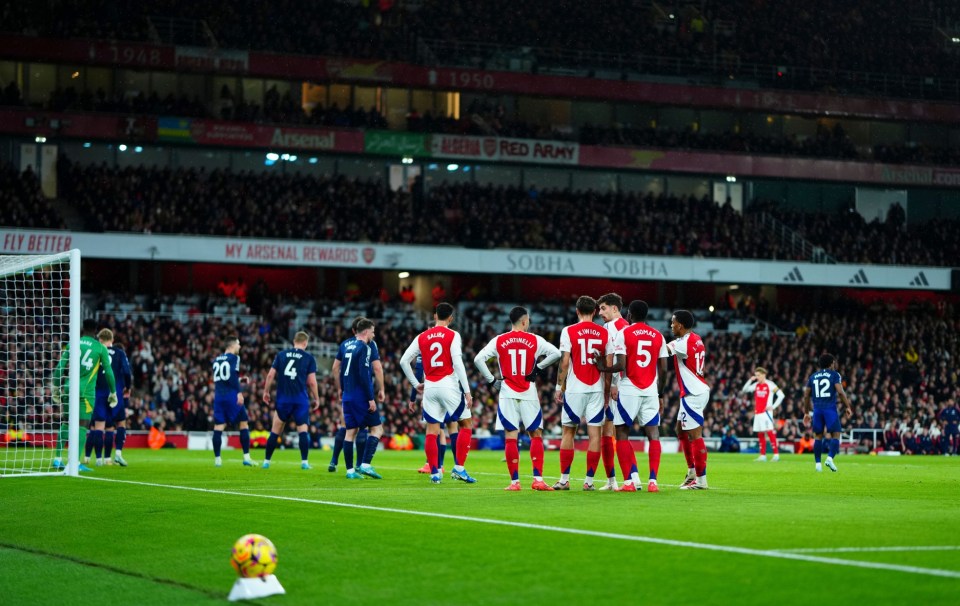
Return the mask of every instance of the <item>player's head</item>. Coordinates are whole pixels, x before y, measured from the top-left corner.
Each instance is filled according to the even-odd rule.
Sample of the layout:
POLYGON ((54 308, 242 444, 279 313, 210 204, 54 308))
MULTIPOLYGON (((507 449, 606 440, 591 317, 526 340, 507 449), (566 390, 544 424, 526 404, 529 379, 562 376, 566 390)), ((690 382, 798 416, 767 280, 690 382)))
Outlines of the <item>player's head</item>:
POLYGON ((632 323, 642 322, 646 320, 648 314, 649 308, 648 304, 642 300, 635 300, 630 303, 628 310, 629 318, 632 323))
POLYGON ((527 309, 521 306, 515 306, 509 313, 509 319, 514 330, 525 330, 529 325, 529 314, 527 309))
POLYGON ((582 296, 577 299, 576 306, 578 316, 585 318, 592 319, 596 313, 597 303, 591 296, 582 296))
POLYGON ((759 366, 755 368, 755 375, 758 380, 764 380, 768 374, 767 370, 763 367, 759 366))
POLYGON ((692 313, 687 310, 676 310, 673 314, 671 321, 671 330, 675 336, 681 337, 687 333, 695 325, 695 319, 692 313))
POLYGON ((440 322, 447 322, 452 321, 454 313, 454 308, 450 303, 442 302, 435 307, 435 319, 440 322))
POLYGON ((365 319, 365 317, 363 316, 357 316, 353 321, 351 327, 354 334, 358 333, 357 327, 359 322, 365 319))
POLYGON ((602 296, 597 299, 599 306, 599 312, 604 321, 608 322, 620 316, 620 311, 623 306, 623 301, 621 296, 616 293, 609 293, 602 296))
POLYGON ((836 363, 836 359, 834 355, 827 353, 823 353, 819 358, 819 364, 822 369, 832 369, 836 363))
POLYGON ((367 318, 363 318, 357 322, 356 329, 357 330, 356 334, 357 338, 368 343, 373 338, 375 330, 375 323, 371 320, 367 318))
POLYGON ((91 318, 83 320, 81 330, 81 336, 95 336, 97 332, 97 321, 91 318))
POLYGON ((240 351, 240 343, 239 338, 235 335, 229 335, 224 340, 224 349, 225 353, 236 354, 240 351))
POLYGON ((112 345, 114 339, 114 335, 112 330, 105 328, 100 330, 97 334, 97 338, 103 345, 108 346, 112 345))
POLYGON ((309 335, 304 331, 298 331, 294 337, 294 347, 301 349, 305 349, 309 342, 309 335))

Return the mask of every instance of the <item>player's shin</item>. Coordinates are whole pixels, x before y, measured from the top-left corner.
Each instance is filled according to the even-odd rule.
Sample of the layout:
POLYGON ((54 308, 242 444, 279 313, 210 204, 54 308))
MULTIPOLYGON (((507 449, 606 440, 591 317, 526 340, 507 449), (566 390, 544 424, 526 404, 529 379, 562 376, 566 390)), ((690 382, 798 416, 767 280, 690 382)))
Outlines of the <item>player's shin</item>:
POLYGON ((468 456, 472 440, 472 428, 461 428, 458 433, 458 437, 455 448, 455 469, 462 471, 468 456))
POLYGON ((542 437, 531 437, 530 452, 533 476, 535 480, 542 480, 542 473, 544 458, 544 447, 542 437))
POLYGON ((368 465, 372 463, 372 460, 376 453, 380 441, 380 437, 370 434, 369 434, 365 442, 364 450, 363 464, 368 465))
POLYGON ((354 442, 350 440, 345 440, 344 443, 344 452, 343 450, 344 461, 348 474, 354 471, 354 442))
POLYGON ((823 444, 823 439, 817 437, 814 441, 813 449, 815 461, 817 464, 821 464, 823 444))
POLYGON ((758 437, 759 441, 759 452, 762 456, 766 454, 766 432, 761 432, 758 437))
POLYGON ((607 478, 615 478, 616 473, 615 454, 616 450, 615 445, 615 441, 613 436, 602 436, 601 441, 601 452, 604 466, 607 478))
POLYGON ((114 445, 114 441, 115 435, 113 431, 107 430, 104 435, 104 458, 109 460, 111 458, 114 445))
POLYGON ((240 429, 239 434, 239 438, 243 454, 247 458, 249 457, 250 447, 250 434, 249 429, 240 429))
POLYGON ((438 453, 439 449, 438 444, 438 436, 435 434, 427 434, 425 444, 426 457, 431 469, 431 474, 434 474, 438 473, 439 467, 439 458, 438 453))
MULTIPOLYGON (((437 463, 437 470, 442 469, 444 465, 444 461, 447 448, 447 444, 441 443, 440 444, 438 439, 437 450, 438 448, 437 463)), ((453 459, 456 459, 455 455, 453 459)), ((431 473, 436 473, 435 471, 431 473)))
MULTIPOLYGON (((574 448, 566 449, 560 448, 560 469, 561 473, 560 482, 569 482, 570 469, 574 458, 574 448)), ((588 468, 588 475, 592 476, 591 470, 588 468)), ((589 453, 588 455, 588 465, 589 467, 589 453)))
POLYGON ((307 431, 303 431, 298 433, 298 442, 299 448, 301 455, 301 460, 304 464, 308 462, 309 450, 309 435, 307 431))
POLYGON ((96 458, 99 462, 102 458, 103 454, 103 430, 92 430, 90 433, 88 442, 92 442, 96 458))
MULTIPOLYGON (((450 449, 454 457, 454 462, 455 466, 462 464, 458 456, 458 446, 459 431, 450 433, 448 437, 449 441, 450 449)), ((442 461, 441 464, 442 467, 442 461)))
POLYGON ((505 441, 505 454, 506 462, 511 479, 514 482, 519 481, 519 451, 517 438, 507 438, 505 441))
POLYGON ((124 426, 117 427, 115 440, 116 442, 116 446, 115 448, 117 456, 122 456, 122 451, 124 447, 126 438, 126 427, 124 426))
POLYGON ((591 485, 593 484, 595 473, 599 466, 601 457, 601 451, 587 451, 587 469, 585 483, 591 485))
POLYGON ((212 443, 213 451, 216 458, 221 457, 222 435, 222 430, 214 430, 213 432, 212 443))
POLYGON ((659 439, 648 440, 649 477, 650 480, 657 480, 661 458, 662 448, 659 439))
POLYGON ((330 463, 331 466, 335 466, 338 464, 341 453, 343 449, 346 431, 346 427, 341 427, 336 431, 332 456, 330 463))
POLYGON ((775 431, 771 431, 767 433, 773 451, 776 456, 779 453, 777 437, 775 431))
POLYGON ((278 445, 279 438, 278 434, 271 431, 267 440, 265 451, 265 462, 269 463, 271 459, 274 452, 278 445))
POLYGON ((696 474, 698 478, 702 477, 706 475, 707 456, 707 452, 703 438, 701 437, 691 441, 693 452, 696 474))
POLYGON ((631 482, 634 474, 637 472, 637 463, 634 449, 628 440, 619 440, 616 445, 616 452, 624 482, 631 482))

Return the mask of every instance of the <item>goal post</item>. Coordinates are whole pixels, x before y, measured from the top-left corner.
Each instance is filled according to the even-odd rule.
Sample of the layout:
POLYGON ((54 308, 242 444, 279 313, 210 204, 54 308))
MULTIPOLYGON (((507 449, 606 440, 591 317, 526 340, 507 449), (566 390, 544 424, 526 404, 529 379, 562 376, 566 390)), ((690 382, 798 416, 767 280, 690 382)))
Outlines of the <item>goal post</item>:
POLYGON ((80 327, 81 323, 80 250, 75 250, 49 255, 0 255, 0 476, 51 475, 78 475, 80 448, 80 327), (54 401, 51 377, 63 357, 62 380, 61 402, 54 401))

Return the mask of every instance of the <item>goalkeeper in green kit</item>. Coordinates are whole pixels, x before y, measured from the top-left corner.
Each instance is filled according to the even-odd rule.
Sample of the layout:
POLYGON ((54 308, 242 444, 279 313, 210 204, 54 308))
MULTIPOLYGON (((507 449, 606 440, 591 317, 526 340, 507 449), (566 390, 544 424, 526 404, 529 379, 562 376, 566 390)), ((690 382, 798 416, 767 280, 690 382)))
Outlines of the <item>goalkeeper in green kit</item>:
MULTIPOLYGON (((87 433, 82 428, 89 424, 94 409, 96 386, 98 373, 103 370, 111 392, 108 398, 108 404, 112 408, 118 405, 115 378, 107 348, 96 337, 96 320, 88 319, 83 321, 79 346, 80 354, 80 391, 79 398, 81 427, 78 452, 83 452, 87 433)), ((61 389, 61 382, 68 374, 69 349, 65 347, 58 364, 53 373, 51 392, 53 403, 64 405, 64 414, 68 403, 69 381, 65 389, 61 389)), ((59 429, 53 467, 60 469, 65 469, 62 453, 68 437, 69 423, 64 421, 59 429)), ((80 471, 91 471, 81 464, 80 471)), ((70 418, 65 414, 64 419, 70 418)))

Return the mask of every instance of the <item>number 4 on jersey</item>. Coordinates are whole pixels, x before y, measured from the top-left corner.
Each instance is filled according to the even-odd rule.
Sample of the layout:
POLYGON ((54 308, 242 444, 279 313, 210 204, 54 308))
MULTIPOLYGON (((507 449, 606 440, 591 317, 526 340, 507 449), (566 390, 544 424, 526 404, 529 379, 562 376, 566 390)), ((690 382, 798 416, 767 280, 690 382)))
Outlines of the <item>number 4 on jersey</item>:
MULTIPOLYGON (((297 376, 297 370, 294 365, 296 360, 290 360, 287 364, 284 371, 284 375, 288 377, 292 380, 296 380, 297 376)), ((348 362, 349 365, 349 359, 348 362)))

